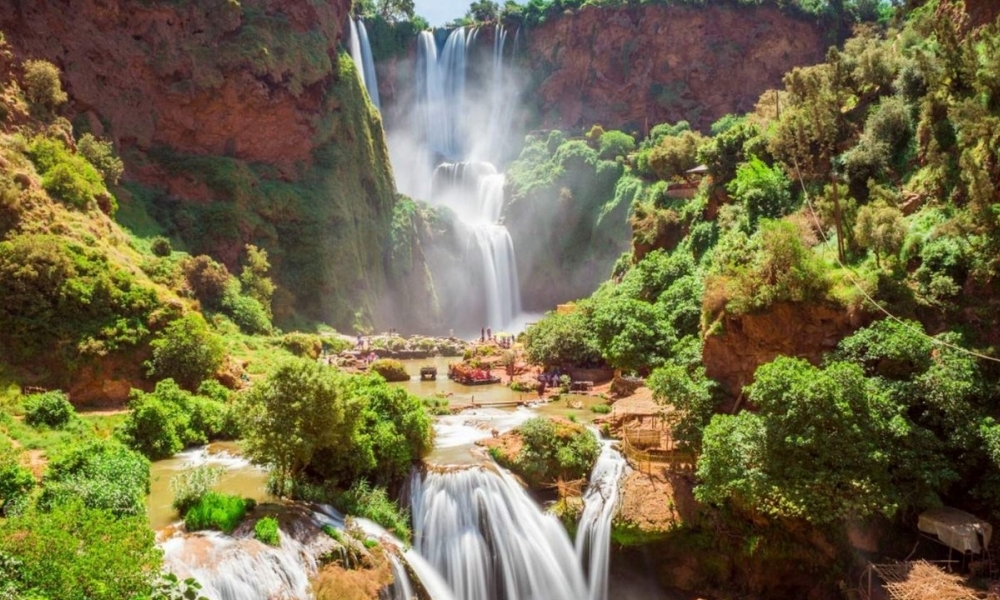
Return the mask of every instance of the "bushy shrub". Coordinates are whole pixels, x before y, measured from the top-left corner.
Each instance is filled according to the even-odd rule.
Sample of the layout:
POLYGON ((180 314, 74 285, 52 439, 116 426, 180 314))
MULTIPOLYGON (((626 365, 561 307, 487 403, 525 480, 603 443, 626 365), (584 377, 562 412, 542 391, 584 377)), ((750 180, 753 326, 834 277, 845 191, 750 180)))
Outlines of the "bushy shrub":
POLYGON ((218 309, 221 305, 222 299, 227 289, 227 285, 232 278, 225 265, 217 262, 204 254, 187 259, 182 265, 182 269, 189 287, 204 307, 211 309, 218 309))
POLYGON ((221 303, 221 308, 243 332, 252 335, 258 335, 269 334, 272 329, 269 313, 263 305, 255 298, 242 293, 240 283, 232 278, 227 284, 221 303))
POLYGON ((383 377, 386 381, 393 382, 409 381, 410 377, 402 363, 400 361, 392 359, 380 359, 371 364, 371 369, 383 377))
POLYGON ((144 514, 120 517, 108 511, 88 507, 77 500, 55 506, 48 510, 34 508, 9 518, 0 526, 0 592, 13 586, 14 594, 4 598, 78 600, 117 600, 148 597, 153 582, 159 574, 162 566, 162 554, 154 543, 154 535, 144 514), (4 573, 4 567, 16 561, 14 573, 4 573))
POLYGON ((87 209, 96 203, 98 196, 110 195, 105 186, 101 175, 96 168, 81 155, 74 154, 61 142, 53 138, 39 137, 32 141, 28 153, 42 176, 42 187, 55 197, 78 209, 87 209))
POLYGON ((155 236, 150 243, 150 249, 155 256, 164 257, 170 256, 173 250, 169 239, 163 236, 155 236))
POLYGON ((207 397, 194 395, 182 389, 171 378, 158 382, 152 394, 133 389, 129 402, 130 412, 118 431, 119 437, 129 446, 154 460, 170 456, 191 445, 202 444, 214 439, 232 438, 236 436, 235 420, 226 404, 207 397))
POLYGON ((300 332, 293 332, 284 335, 281 339, 281 343, 283 347, 293 354, 297 356, 314 359, 319 357, 323 349, 323 340, 317 335, 300 332))
POLYGON ((29 101, 35 107, 39 107, 47 111, 51 111, 67 101, 68 97, 61 86, 59 69, 50 62, 43 60, 29 60, 24 62, 24 76, 23 80, 25 93, 29 101))
POLYGON ((197 502, 189 508, 184 517, 185 528, 189 531, 196 531, 210 529, 219 530, 230 535, 243 519, 248 511, 255 506, 255 501, 234 495, 212 492, 208 492, 199 498, 197 502))
POLYGON ((411 531, 409 525, 409 511, 401 508, 389 498, 385 489, 380 487, 373 487, 363 480, 354 483, 348 490, 337 495, 334 501, 335 506, 344 513, 368 519, 381 525, 390 531, 400 539, 408 542, 411 538, 411 531))
POLYGON ((174 497, 172 507, 183 517, 191 507, 198 503, 203 496, 207 494, 218 481, 222 473, 222 468, 203 465, 191 470, 183 472, 171 478, 169 484, 174 497))
POLYGON ((582 311, 577 310, 566 314, 550 312, 525 332, 524 342, 527 355, 533 364, 564 366, 592 366, 600 363, 601 359, 596 336, 582 311))
POLYGON ((190 313, 170 323, 151 343, 153 358, 147 364, 149 376, 159 380, 171 378, 184 388, 190 390, 196 389, 201 382, 211 376, 221 365, 225 356, 225 349, 221 338, 211 330, 201 315, 197 313, 190 313))
POLYGON ((97 139, 91 133, 85 133, 77 143, 77 149, 89 162, 101 172, 107 184, 117 185, 124 170, 123 161, 115 155, 113 146, 110 141, 97 139))
POLYGON ((38 501, 38 505, 48 510, 56 506, 78 501, 87 507, 109 511, 117 515, 142 515, 145 511, 145 498, 149 491, 149 462, 141 455, 112 440, 99 440, 75 447, 63 454, 57 456, 50 462, 41 496, 38 501))
POLYGON ((4 514, 9 506, 11 506, 26 495, 35 486, 35 479, 33 473, 28 469, 20 464, 16 453, 12 450, 6 451, 0 450, 0 515, 4 514))
POLYGON ((75 415, 75 410, 65 394, 59 390, 44 393, 31 395, 25 401, 25 413, 24 418, 26 423, 33 426, 43 425, 54 428, 59 428, 67 424, 75 415))
POLYGON ((617 157, 626 156, 634 150, 636 146, 635 139, 630 135, 621 131, 614 130, 601 133, 599 140, 599 152, 602 159, 613 160, 617 157))
POLYGON ((258 520, 255 524, 254 531, 256 539, 267 545, 274 546, 280 546, 280 538, 278 522, 274 517, 265 517, 258 520))

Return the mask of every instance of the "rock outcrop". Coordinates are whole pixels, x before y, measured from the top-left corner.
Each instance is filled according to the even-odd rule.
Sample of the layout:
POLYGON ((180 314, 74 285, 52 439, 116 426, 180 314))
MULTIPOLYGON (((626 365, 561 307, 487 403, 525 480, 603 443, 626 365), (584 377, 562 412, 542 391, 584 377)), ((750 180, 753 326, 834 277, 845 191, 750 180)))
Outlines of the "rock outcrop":
POLYGON ((718 331, 705 336, 702 358, 708 376, 720 383, 724 391, 732 397, 738 396, 744 386, 752 382, 756 368, 780 356, 801 357, 818 364, 824 354, 833 350, 839 341, 867 323, 871 318, 863 313, 851 312, 839 306, 820 304, 778 303, 761 312, 734 316, 726 314, 721 316, 718 331))
POLYGON ((146 233, 164 233, 182 241, 191 253, 207 253, 237 270, 247 242, 268 250, 279 289, 274 301, 278 320, 305 317, 344 327, 370 319, 385 281, 383 268, 395 195, 380 119, 361 89, 351 61, 340 56, 340 38, 352 2, 345 0, 318 3, 306 0, 213 0, 181 3, 164 0, 0 0, 0 28, 21 56, 47 59, 60 67, 70 102, 64 112, 79 132, 88 130, 114 140, 126 163, 124 190, 117 190, 123 224, 146 233))
POLYGON ((778 86, 783 75, 793 67, 820 62, 831 41, 816 23, 796 18, 771 7, 693 7, 648 5, 630 8, 583 8, 549 20, 526 34, 527 56, 534 90, 529 96, 537 99, 542 127, 563 128, 586 127, 596 123, 609 128, 624 128, 644 133, 657 123, 684 120, 703 130, 726 113, 750 111, 763 91, 778 86))

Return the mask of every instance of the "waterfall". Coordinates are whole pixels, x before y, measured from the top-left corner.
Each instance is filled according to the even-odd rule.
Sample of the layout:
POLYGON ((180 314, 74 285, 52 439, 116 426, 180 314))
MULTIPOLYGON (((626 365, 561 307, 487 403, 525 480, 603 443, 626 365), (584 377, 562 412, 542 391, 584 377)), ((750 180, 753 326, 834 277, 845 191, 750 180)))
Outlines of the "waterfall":
POLYGON ((212 600, 248 600, 277 597, 299 600, 309 600, 310 578, 317 569, 316 559, 303 544, 282 532, 280 547, 272 547, 251 538, 235 538, 216 532, 202 532, 186 536, 177 535, 161 543, 165 567, 182 578, 195 577, 202 585, 201 594, 212 600))
POLYGON ((379 96, 378 85, 373 56, 366 28, 363 22, 359 19, 357 22, 357 30, 359 34, 361 50, 363 79, 370 98, 372 102, 377 109, 381 109, 379 96))
POLYGON ((622 455, 612 447, 613 441, 605 439, 597 462, 592 472, 587 490, 584 496, 584 508, 578 528, 575 543, 576 550, 587 576, 589 595, 589 600, 608 600, 608 574, 610 547, 611 525, 618 505, 619 493, 619 484, 628 466, 622 455))
POLYGON ((541 598, 552 600, 578 600, 586 596, 586 587, 581 569, 565 531, 554 516, 543 513, 520 486, 508 475, 495 473, 481 468, 469 468, 445 473, 428 473, 423 481, 414 483, 411 495, 415 542, 414 547, 445 579, 457 600, 531 600, 541 598))
POLYGON ((372 52, 366 28, 361 19, 350 19, 349 24, 350 35, 349 46, 351 57, 356 66, 360 81, 367 91, 371 101, 376 108, 380 109, 380 103, 377 79, 372 52))

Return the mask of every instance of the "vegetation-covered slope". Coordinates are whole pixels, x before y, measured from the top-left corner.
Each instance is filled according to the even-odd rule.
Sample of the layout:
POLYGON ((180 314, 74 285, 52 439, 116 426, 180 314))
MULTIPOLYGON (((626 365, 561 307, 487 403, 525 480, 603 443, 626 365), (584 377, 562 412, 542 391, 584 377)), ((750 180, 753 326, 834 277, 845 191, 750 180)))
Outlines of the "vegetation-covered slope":
POLYGON ((616 368, 645 374, 658 399, 683 411, 674 433, 698 454, 696 497, 722 512, 680 531, 664 549, 699 548, 732 557, 733 563, 701 561, 700 586, 736 583, 759 593, 790 594, 789 585, 834 589, 835 572, 806 581, 779 564, 798 564, 801 572, 839 555, 809 537, 818 532, 828 540, 843 540, 847 522, 884 522, 899 536, 918 510, 948 502, 995 520, 998 476, 996 359, 998 155, 997 47, 1000 22, 972 28, 961 3, 942 1, 914 9, 900 26, 882 31, 865 27, 820 65, 794 69, 785 76, 783 88, 764 93, 751 113, 718 120, 709 138, 665 126, 631 153, 621 182, 633 177, 646 194, 632 206, 634 239, 632 259, 618 263, 612 278, 570 315, 552 313, 527 333, 528 351, 549 364, 591 363, 597 358, 616 368), (707 540, 706 533, 729 527, 750 544, 739 550, 707 540), (696 193, 688 201, 666 191, 685 187, 698 163, 708 167, 696 193))
POLYGON ((235 270, 246 256, 244 246, 251 242, 269 252, 278 289, 274 299, 275 316, 286 325, 300 318, 343 326, 369 322, 386 279, 383 267, 395 199, 390 166, 378 117, 359 86, 350 60, 337 56, 350 1, 325 2, 221 1, 202 3, 121 1, 108 3, 84 2, 70 15, 55 4, 0 3, 0 23, 13 47, 26 56, 49 59, 62 68, 69 101, 61 110, 81 132, 88 131, 115 141, 127 166, 119 196, 122 221, 141 235, 163 234, 193 253, 206 253, 235 270))

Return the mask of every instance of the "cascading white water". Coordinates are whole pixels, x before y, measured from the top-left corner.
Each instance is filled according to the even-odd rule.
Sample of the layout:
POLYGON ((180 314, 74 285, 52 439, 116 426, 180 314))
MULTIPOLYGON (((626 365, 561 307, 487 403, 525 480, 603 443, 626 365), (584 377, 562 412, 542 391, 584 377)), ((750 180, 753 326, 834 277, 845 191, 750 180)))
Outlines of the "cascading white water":
POLYGON ((281 535, 281 547, 271 547, 251 538, 235 538, 216 532, 204 532, 188 536, 175 536, 162 543, 165 568, 182 578, 193 577, 202 584, 201 594, 211 600, 255 600, 261 598, 281 597, 291 600, 309 600, 310 577, 317 569, 316 559, 303 544, 287 535, 281 535))
POLYGON ((360 69, 363 74, 363 81, 373 104, 377 109, 381 109, 377 78, 372 51, 366 28, 363 21, 359 19, 356 25, 356 30, 359 36, 361 55, 362 60, 360 69))
POLYGON ((619 496, 619 484, 628 467, 624 458, 613 446, 613 441, 605 439, 597 462, 591 474, 588 487, 584 497, 584 508, 578 528, 575 543, 576 550, 588 578, 589 600, 608 600, 608 570, 610 562, 610 548, 611 526, 618 504, 619 496))
POLYGON ((365 85, 365 74, 363 66, 363 57, 361 48, 360 37, 358 30, 358 24, 354 19, 350 19, 349 22, 350 33, 349 38, 349 48, 351 57, 356 67, 360 79, 363 85, 365 85))
POLYGON ((375 107, 380 109, 380 103, 377 80, 372 52, 366 28, 362 20, 349 19, 349 48, 352 60, 355 64, 361 83, 366 89, 371 100, 375 107))
POLYGON ((504 139, 508 136, 516 97, 504 59, 508 32, 501 26, 496 26, 488 77, 469 77, 470 70, 483 75, 474 58, 482 54, 474 50, 481 31, 472 27, 452 30, 440 47, 433 31, 423 31, 417 37, 416 100, 411 109, 410 134, 389 133, 390 150, 399 188, 402 192, 452 209, 462 222, 468 241, 468 250, 461 264, 450 263, 444 267, 455 271, 441 278, 449 287, 437 291, 447 298, 455 298, 455 326, 478 330, 482 325, 498 330, 511 327, 521 311, 520 294, 513 243, 506 229, 500 223, 503 200, 504 178, 491 163, 503 159, 504 139))
POLYGON ((587 596, 582 570, 565 531, 554 516, 543 513, 511 477, 477 467, 444 473, 428 473, 423 481, 414 480, 411 497, 415 541, 414 546, 425 559, 439 571, 458 600, 578 600, 587 596))

